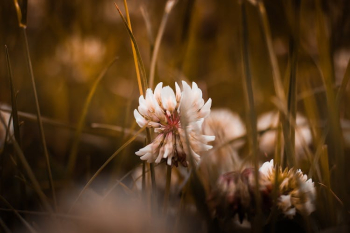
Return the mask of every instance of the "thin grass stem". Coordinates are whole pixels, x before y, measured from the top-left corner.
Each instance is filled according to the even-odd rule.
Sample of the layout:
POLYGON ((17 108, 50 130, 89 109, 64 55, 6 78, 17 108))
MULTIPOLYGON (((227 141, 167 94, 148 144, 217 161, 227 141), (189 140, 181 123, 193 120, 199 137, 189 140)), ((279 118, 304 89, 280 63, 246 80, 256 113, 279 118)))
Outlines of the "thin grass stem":
POLYGON ((101 172, 116 156, 126 147, 132 142, 135 140, 136 136, 140 133, 145 129, 146 125, 140 129, 137 133, 137 134, 132 137, 125 143, 113 154, 109 157, 106 161, 95 173, 90 179, 79 194, 78 196, 72 205, 68 213, 70 213, 74 208, 76 204, 80 198, 91 184, 94 180, 101 172))
POLYGON ((85 122, 89 107, 90 107, 91 101, 93 97, 100 82, 107 72, 112 65, 116 62, 117 58, 112 59, 108 64, 102 71, 97 78, 93 84, 85 101, 83 109, 79 119, 77 127, 70 152, 69 157, 67 168, 67 176, 71 176, 74 170, 76 162, 79 144, 80 139, 81 135, 85 122))
POLYGON ((21 27, 23 35, 23 38, 25 50, 27 61, 28 69, 30 74, 32 87, 34 95, 35 101, 37 120, 39 128, 42 145, 44 152, 46 165, 47 173, 53 200, 55 208, 56 210, 57 208, 57 203, 55 189, 52 174, 49 155, 48 152, 46 142, 41 115, 39 102, 37 93, 35 80, 31 61, 27 36, 26 29, 26 27, 21 27))
POLYGON ((150 70, 149 81, 149 86, 152 90, 154 84, 155 72, 156 64, 160 46, 161 42, 165 29, 168 18, 170 13, 177 1, 175 0, 168 0, 165 6, 165 8, 163 16, 161 22, 156 38, 153 52, 151 60, 150 70))
POLYGON ((258 231, 260 230, 261 222, 261 200, 259 192, 259 174, 258 170, 259 166, 258 149, 258 143, 257 120, 255 108, 253 89, 252 83, 252 79, 250 71, 249 54, 249 41, 247 19, 246 15, 245 0, 241 4, 241 30, 242 46, 241 55, 243 63, 243 77, 245 98, 246 104, 247 118, 248 122, 247 126, 249 134, 248 137, 250 145, 250 153, 252 153, 255 172, 254 171, 255 181, 255 197, 257 214, 256 223, 257 224, 254 228, 258 231))
POLYGON ((33 233, 37 233, 37 231, 22 217, 18 212, 4 197, 0 195, 0 198, 11 210, 25 226, 29 231, 29 232, 33 233))
MULTIPOLYGON (((136 73, 137 77, 137 79, 140 95, 144 95, 144 94, 141 81, 140 73, 139 69, 138 60, 134 44, 132 40, 130 38, 131 42, 132 50, 135 66, 136 73)), ((130 19, 129 12, 126 0, 124 0, 124 4, 126 15, 128 26, 129 27, 131 32, 132 32, 132 28, 130 19)))

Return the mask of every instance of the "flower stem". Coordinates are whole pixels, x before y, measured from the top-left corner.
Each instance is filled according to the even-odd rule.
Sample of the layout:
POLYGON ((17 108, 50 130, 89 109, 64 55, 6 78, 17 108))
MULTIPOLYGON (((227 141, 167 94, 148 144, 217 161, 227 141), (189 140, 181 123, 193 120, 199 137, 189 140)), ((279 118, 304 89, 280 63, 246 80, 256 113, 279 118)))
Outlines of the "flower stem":
POLYGON ((170 194, 171 178, 172 166, 167 165, 167 169, 166 182, 165 193, 164 198, 163 209, 163 213, 166 214, 169 200, 170 198, 170 194))

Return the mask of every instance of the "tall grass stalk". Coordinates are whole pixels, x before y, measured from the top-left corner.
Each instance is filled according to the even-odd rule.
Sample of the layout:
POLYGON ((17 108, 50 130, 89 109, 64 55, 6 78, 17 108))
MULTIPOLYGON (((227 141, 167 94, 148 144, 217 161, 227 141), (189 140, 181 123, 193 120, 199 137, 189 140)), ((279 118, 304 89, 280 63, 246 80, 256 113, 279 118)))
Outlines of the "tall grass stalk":
MULTIPOLYGON (((22 151, 15 138, 11 135, 11 140, 13 144, 16 153, 22 165, 28 176, 28 177, 32 184, 34 190, 37 194, 44 207, 47 211, 52 212, 52 209, 46 196, 43 192, 40 185, 33 172, 22 151)), ((0 116, 0 120, 4 127, 8 130, 6 123, 1 113, 0 116)))
MULTIPOLYGON (((127 20, 126 20, 117 4, 115 2, 115 6, 123 22, 125 27, 127 30, 129 36, 132 41, 132 43, 134 46, 137 58, 138 65, 140 69, 140 75, 142 80, 142 84, 143 92, 145 92, 148 86, 145 68, 144 65, 136 40, 131 29, 128 24, 127 20)), ((140 90, 140 87, 139 88, 140 90)))
MULTIPOLYGON (((137 77, 137 79, 140 95, 144 95, 144 94, 141 81, 140 73, 139 69, 138 60, 136 53, 135 46, 132 40, 131 41, 132 51, 135 65, 135 69, 137 77)), ((124 0, 124 4, 126 15, 128 26, 129 27, 131 32, 132 32, 131 20, 130 19, 129 12, 126 0, 124 0)))
MULTIPOLYGON (((334 74, 331 49, 330 46, 330 40, 327 34, 326 29, 326 23, 322 9, 321 0, 315 0, 317 37, 317 42, 320 58, 319 62, 322 73, 322 80, 326 89, 327 107, 327 115, 329 124, 330 142, 329 149, 333 151, 333 155, 335 163, 337 167, 335 172, 335 176, 337 180, 341 180, 345 175, 345 164, 344 155, 343 136, 341 130, 338 105, 336 101, 336 97, 333 88, 333 83, 335 79, 334 74)), ((344 186, 339 182, 334 182, 335 188, 343 200, 346 196, 344 186)))
POLYGON ((86 99, 85 100, 83 109, 79 119, 77 127, 73 141, 69 157, 69 159, 67 167, 67 172, 69 178, 72 174, 74 170, 76 162, 79 144, 80 139, 81 135, 85 122, 88 111, 93 97, 99 84, 111 66, 116 62, 117 58, 113 58, 113 60, 109 62, 107 66, 104 68, 95 81, 92 86, 86 99))
POLYGON ((158 54, 160 45, 167 21, 170 13, 177 1, 178 0, 168 0, 166 3, 164 13, 161 22, 156 38, 153 52, 151 60, 150 70, 149 81, 149 87, 153 89, 155 75, 155 71, 158 54))
MULTIPOLYGON (((139 68, 140 68, 140 73, 143 83, 142 81, 143 93, 147 91, 148 85, 146 74, 142 58, 137 44, 135 38, 129 25, 119 8, 117 4, 115 4, 115 6, 119 14, 123 21, 133 45, 134 45, 134 51, 137 53, 132 55, 134 55, 134 60, 137 60, 139 68)), ((154 164, 151 163, 150 166, 152 185, 153 198, 154 202, 156 198, 156 182, 154 168, 154 164)), ((147 143, 151 143, 152 140, 150 131, 147 127, 146 131, 147 139, 147 143)), ((140 86, 139 85, 139 89, 142 89, 140 86)), ((127 9, 127 4, 126 7, 127 9)), ((127 13, 128 15, 128 10, 127 13)))
MULTIPOLYGON (((7 46, 5 44, 5 49, 7 64, 9 78, 11 95, 11 106, 12 110, 11 115, 13 119, 12 118, 12 123, 14 131, 14 135, 17 142, 18 142, 19 146, 21 146, 20 128, 17 108, 17 104, 16 93, 13 82, 13 76, 11 66, 10 58, 7 46)), ((20 189, 22 205, 26 206, 27 195, 26 194, 26 188, 24 184, 20 182, 20 189)), ((10 119, 8 127, 10 130, 11 120, 11 119, 10 119)), ((6 135, 5 139, 5 143, 8 136, 6 135)), ((9 130, 5 133, 8 134, 9 130)))
POLYGON ((5 48, 7 64, 9 78, 11 95, 11 101, 12 113, 13 121, 14 135, 19 145, 21 145, 21 140, 20 136, 19 123, 17 107, 16 94, 13 82, 13 76, 12 72, 10 59, 7 46, 5 44, 5 48))
POLYGON ((55 208, 56 210, 57 208, 57 203, 55 189, 52 174, 49 155, 48 153, 45 135, 43 127, 43 125, 41 117, 40 107, 37 93, 35 80, 31 61, 27 36, 26 29, 26 27, 20 27, 21 31, 22 30, 24 46, 27 60, 28 69, 30 74, 32 87, 34 95, 35 101, 37 120, 39 128, 42 145, 44 152, 47 170, 47 173, 53 200, 55 208))
POLYGON ((258 147, 258 143, 257 120, 255 108, 253 89, 252 83, 252 79, 250 71, 249 52, 249 41, 247 20, 246 11, 246 2, 242 0, 241 7, 241 40, 242 42, 241 51, 243 75, 244 91, 245 95, 247 118, 248 122, 247 126, 249 134, 248 138, 250 146, 250 152, 253 156, 253 160, 255 172, 254 171, 255 181, 255 198, 257 209, 257 216, 254 228, 256 232, 260 232, 262 223, 260 217, 261 219, 261 200, 259 192, 259 174, 258 170, 259 166, 258 147))

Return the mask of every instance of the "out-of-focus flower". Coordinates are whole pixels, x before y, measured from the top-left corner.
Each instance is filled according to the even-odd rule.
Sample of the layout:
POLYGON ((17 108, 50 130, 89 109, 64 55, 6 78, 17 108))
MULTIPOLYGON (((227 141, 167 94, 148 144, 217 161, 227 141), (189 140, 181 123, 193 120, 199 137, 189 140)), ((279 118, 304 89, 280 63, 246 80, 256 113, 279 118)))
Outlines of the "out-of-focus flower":
POLYGON ((50 73, 56 75, 63 70, 69 70, 74 81, 79 82, 86 82, 91 76, 92 70, 99 69, 102 60, 107 51, 105 46, 99 38, 91 36, 89 37, 84 37, 78 33, 69 37, 61 44, 56 48, 55 56, 51 60, 47 62, 46 67, 50 69, 50 73))
POLYGON ((241 223, 244 220, 245 216, 248 216, 248 220, 253 213, 252 197, 253 198, 249 185, 248 181, 251 180, 247 177, 251 174, 251 169, 245 169, 242 173, 236 172, 232 172, 226 173, 220 176, 217 183, 208 199, 209 204, 214 211, 216 216, 223 218, 233 217, 237 214, 241 223))
MULTIPOLYGON (((2 121, 0 121, 0 148, 4 145, 6 138, 5 140, 6 134, 6 128, 9 126, 10 126, 9 131, 9 136, 13 134, 13 128, 12 119, 10 125, 9 125, 10 117, 10 113, 4 111, 0 111, 1 116, 3 119, 6 125, 5 127, 2 121)), ((4 105, 0 105, 2 108, 3 106, 4 105)))
MULTIPOLYGON (((259 193, 261 202, 261 206, 257 207, 255 203, 254 191, 256 183, 254 177, 254 168, 248 168, 240 172, 231 172, 221 175, 211 193, 209 197, 209 204, 218 217, 234 217, 237 213, 241 223, 246 215, 248 220, 254 215, 257 208, 261 208, 263 213, 269 214, 273 201, 272 192, 275 186, 276 170, 274 166, 273 160, 263 164, 259 170, 259 193)), ((314 183, 305 175, 300 170, 290 169, 283 170, 279 166, 277 177, 277 206, 286 217, 293 218, 296 213, 307 215, 311 214, 315 209, 315 199, 316 193, 314 183)))
MULTIPOLYGON (((211 111, 210 115, 204 120, 203 127, 203 134, 208 135, 215 135, 215 140, 212 144, 214 147, 222 145, 230 141, 230 140, 238 138, 245 135, 246 131, 245 127, 238 114, 234 113, 227 109, 217 109, 211 111)), ((237 169, 241 164, 241 160, 239 156, 237 151, 243 144, 245 140, 237 140, 219 149, 212 155, 210 155, 210 162, 214 164, 222 163, 220 164, 225 166, 230 167, 231 171, 237 169)))
MULTIPOLYGON (((273 153, 276 143, 276 137, 277 131, 276 129, 278 125, 278 113, 273 111, 262 114, 259 118, 257 126, 259 131, 268 130, 266 129, 271 129, 263 134, 260 138, 259 143, 259 147, 262 152, 269 154, 273 153)), ((304 146, 308 146, 312 141, 312 136, 311 131, 308 124, 307 119, 298 113, 296 119, 296 125, 297 125, 295 133, 295 149, 296 155, 304 155, 304 146)))
MULTIPOLYGON (((293 168, 282 171, 281 167, 278 167, 277 181, 279 185, 278 189, 277 189, 279 196, 277 205, 281 210, 287 217, 292 218, 298 212, 302 214, 307 215, 311 214, 315 209, 315 203, 316 193, 314 185, 312 179, 308 179, 307 175, 304 175, 300 169, 297 170, 293 168)), ((272 188, 275 184, 276 169, 274 165, 273 159, 269 162, 265 162, 259 170, 260 176, 260 189, 265 189, 272 190, 272 188)))
POLYGON ((192 89, 186 82, 182 81, 183 91, 175 82, 176 94, 170 86, 162 87, 162 83, 158 84, 153 92, 151 89, 147 89, 146 96, 140 96, 138 109, 133 111, 136 121, 140 127, 146 126, 150 128, 154 128, 154 132, 158 134, 152 143, 139 150, 136 155, 141 156, 141 160, 146 160, 150 163, 154 162, 159 163, 162 159, 166 160, 168 165, 173 165, 177 166, 179 161, 184 166, 188 166, 188 160, 187 155, 192 154, 197 163, 200 158, 199 153, 213 148, 206 143, 213 141, 216 137, 203 135, 201 131, 204 118, 210 114, 211 98, 205 103, 202 97, 202 92, 198 87, 196 83, 192 82, 192 89), (187 147, 184 125, 181 119, 185 119, 187 124, 186 129, 189 138, 190 148, 187 147))

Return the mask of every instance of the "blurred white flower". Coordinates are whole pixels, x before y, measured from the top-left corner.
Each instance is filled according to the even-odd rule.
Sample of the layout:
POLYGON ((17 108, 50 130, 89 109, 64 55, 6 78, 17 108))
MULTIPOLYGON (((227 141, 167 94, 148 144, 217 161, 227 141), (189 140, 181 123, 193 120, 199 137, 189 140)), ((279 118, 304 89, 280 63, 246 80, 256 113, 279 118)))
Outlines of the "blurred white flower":
MULTIPOLYGON (((307 175, 304 175, 301 170, 289 169, 285 169, 283 172, 280 166, 277 179, 279 185, 278 190, 279 195, 277 205, 282 212, 289 218, 293 218, 297 211, 302 214, 307 215, 311 214, 315 209, 315 205, 316 191, 312 179, 308 179, 307 175)), ((259 170, 260 178, 260 189, 267 190, 271 191, 275 183, 275 179, 276 169, 273 160, 269 162, 265 162, 259 170)))
MULTIPOLYGON (((210 115, 204 120, 203 127, 203 134, 208 135, 215 135, 215 141, 211 144, 215 147, 222 145, 233 139, 238 138, 246 134, 246 130, 244 125, 238 114, 234 113, 228 109, 217 109, 211 111, 210 115)), ((245 140, 237 140, 217 150, 214 154, 209 156, 209 162, 213 165, 217 165, 220 167, 221 173, 230 171, 238 169, 240 166, 242 161, 238 154, 238 150, 243 144, 245 140)))
MULTIPOLYGON (((274 129, 278 127, 278 112, 273 111, 262 114, 258 119, 258 123, 257 126, 259 131, 270 129, 272 129, 266 132, 260 137, 259 142, 259 147, 261 151, 268 154, 273 154, 276 143, 276 138, 277 130, 274 129)), ((312 136, 311 131, 308 124, 307 119, 298 113, 296 119, 296 125, 297 125, 295 133, 295 149, 296 155, 304 155, 304 146, 308 146, 312 141, 312 136)))
POLYGON ((192 82, 192 89, 186 82, 182 81, 183 91, 175 82, 176 94, 170 86, 162 87, 162 83, 157 84, 153 94, 152 89, 147 89, 146 96, 140 96, 138 109, 133 111, 136 121, 140 127, 146 126, 150 128, 154 128, 154 132, 158 134, 153 142, 136 152, 136 155, 141 156, 141 160, 146 160, 150 163, 154 162, 159 163, 162 159, 166 160, 168 165, 173 165, 177 166, 179 161, 184 166, 188 166, 188 159, 186 156, 191 152, 196 162, 200 159, 199 153, 213 148, 206 143, 214 140, 215 136, 207 136, 202 134, 201 131, 204 118, 210 114, 211 98, 205 103, 202 97, 202 92, 198 87, 196 83, 192 82), (186 130, 188 134, 191 148, 187 148, 186 137, 183 123, 180 119, 185 119, 187 124, 186 130))

